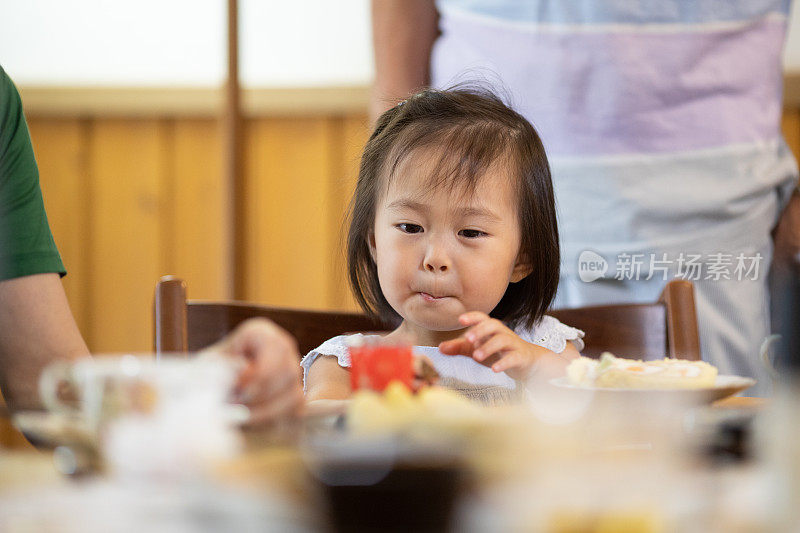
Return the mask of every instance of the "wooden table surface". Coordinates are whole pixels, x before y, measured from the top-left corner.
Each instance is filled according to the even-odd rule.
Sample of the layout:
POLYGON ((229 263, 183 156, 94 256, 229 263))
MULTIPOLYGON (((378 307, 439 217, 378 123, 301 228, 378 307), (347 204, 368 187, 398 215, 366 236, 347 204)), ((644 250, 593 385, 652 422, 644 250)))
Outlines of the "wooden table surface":
POLYGON ((769 401, 766 398, 738 396, 733 396, 714 402, 713 407, 727 409, 759 409, 765 407, 769 401))

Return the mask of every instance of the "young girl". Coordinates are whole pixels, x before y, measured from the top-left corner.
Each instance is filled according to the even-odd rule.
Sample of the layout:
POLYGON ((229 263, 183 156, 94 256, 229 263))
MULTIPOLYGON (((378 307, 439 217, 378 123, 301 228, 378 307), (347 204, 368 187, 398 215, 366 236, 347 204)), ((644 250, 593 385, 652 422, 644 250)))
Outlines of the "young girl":
MULTIPOLYGON (((583 347, 581 332, 544 315, 554 297, 558 281, 560 256, 554 199, 548 163, 540 140, 532 125, 490 93, 469 89, 423 90, 382 115, 365 148, 352 204, 348 243, 348 264, 352 288, 363 310, 397 326, 385 339, 412 341, 416 353, 428 356, 440 375, 440 384, 489 403, 507 401, 523 388, 517 384, 545 368, 562 369, 583 347)), ((330 339, 302 359, 306 400, 345 399, 351 395, 346 336, 330 339)))

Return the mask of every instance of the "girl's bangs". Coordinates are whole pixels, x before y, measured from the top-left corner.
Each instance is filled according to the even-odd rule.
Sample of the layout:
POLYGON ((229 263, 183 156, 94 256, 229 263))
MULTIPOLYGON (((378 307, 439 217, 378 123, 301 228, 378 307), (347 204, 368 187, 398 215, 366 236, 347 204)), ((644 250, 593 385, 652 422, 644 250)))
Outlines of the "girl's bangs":
POLYGON ((477 184, 489 171, 501 165, 507 167, 510 156, 509 135, 500 129, 489 124, 474 124, 463 127, 455 126, 444 133, 433 124, 425 124, 426 128, 411 128, 419 131, 407 131, 403 138, 397 139, 394 149, 387 159, 388 171, 383 185, 386 189, 397 176, 397 168, 409 158, 421 155, 428 159, 431 169, 428 178, 428 186, 432 192, 443 188, 450 192, 458 191, 467 196, 473 194, 477 184))

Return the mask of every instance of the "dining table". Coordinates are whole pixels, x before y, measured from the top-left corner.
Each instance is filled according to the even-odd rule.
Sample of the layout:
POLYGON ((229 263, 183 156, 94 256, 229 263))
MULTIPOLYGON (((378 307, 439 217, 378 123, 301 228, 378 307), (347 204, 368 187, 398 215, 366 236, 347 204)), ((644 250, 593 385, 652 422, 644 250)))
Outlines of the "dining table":
MULTIPOLYGON (((543 523, 536 515, 542 508, 526 503, 527 495, 542 493, 532 475, 548 480, 556 464, 571 472, 583 466, 573 468, 560 450, 550 450, 553 459, 536 463, 527 478, 519 473, 526 469, 513 464, 500 467, 482 458, 479 468, 462 469, 422 468, 392 470, 389 486, 352 483, 325 478, 333 473, 352 475, 352 471, 327 470, 321 475, 301 437, 309 421, 274 427, 242 432, 243 447, 237 455, 213 462, 205 472, 186 477, 167 475, 136 479, 119 479, 103 468, 75 469, 76 454, 65 446, 44 446, 0 450, 0 531, 99 531, 112 523, 117 530, 193 531, 200 524, 217 524, 202 530, 243 529, 269 524, 271 529, 306 531, 349 529, 360 520, 383 520, 382 524, 409 524, 395 509, 404 508, 404 497, 421 520, 441 520, 433 523, 457 530, 479 530, 488 523, 541 531, 591 531, 600 522, 617 519, 633 527, 629 531, 656 531, 669 520, 645 506, 634 512, 619 510, 614 514, 599 514, 595 506, 588 515, 565 506, 566 514, 547 508, 549 519, 543 523)), ((715 494, 692 511, 670 509, 668 515, 704 515, 707 520, 719 520, 720 514, 729 517, 723 522, 742 531, 760 531, 768 513, 762 498, 751 498, 773 473, 763 458, 718 448, 692 452, 692 468, 680 467, 686 480, 669 474, 672 489, 691 478, 695 493, 714 487, 715 494)), ((706 424, 733 424, 750 440, 753 425, 769 412, 773 399, 734 396, 719 400, 701 410, 706 424)), ((619 465, 621 480, 632 472, 615 455, 587 468, 619 465)), ((653 450, 643 446, 634 453, 654 454, 653 450)), ((752 447, 753 443, 730 443, 724 445, 752 447)), ((629 498, 631 493, 617 490, 620 499, 629 498)), ((554 501, 558 501, 559 488, 552 488, 554 501)))
POLYGON ((762 397, 740 396, 732 396, 715 401, 711 406, 716 409, 736 409, 757 411, 763 409, 768 403, 768 399, 762 397))

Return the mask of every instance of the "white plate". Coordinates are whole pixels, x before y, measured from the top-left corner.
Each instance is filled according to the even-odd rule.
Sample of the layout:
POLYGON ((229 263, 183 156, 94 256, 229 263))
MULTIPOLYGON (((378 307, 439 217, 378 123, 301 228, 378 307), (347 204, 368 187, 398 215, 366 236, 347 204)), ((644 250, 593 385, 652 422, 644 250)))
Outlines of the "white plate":
POLYGON ((700 403, 711 402, 725 398, 747 389, 755 384, 756 380, 751 378, 732 375, 718 375, 713 387, 690 389, 647 389, 591 387, 577 386, 570 383, 567 377, 555 378, 549 381, 552 385, 563 388, 600 393, 604 395, 677 395, 695 399, 700 403))
MULTIPOLYGON (((23 411, 13 414, 12 423, 21 431, 41 444, 52 445, 71 443, 80 443, 86 445, 97 446, 97 437, 88 424, 84 417, 79 414, 70 414, 47 411, 23 411)), ((245 424, 250 418, 250 411, 246 406, 238 404, 229 404, 224 407, 223 415, 228 423, 235 425, 245 424)))
POLYGON ((40 444, 47 446, 56 446, 62 444, 81 444, 94 447, 96 444, 94 436, 87 426, 84 420, 77 416, 45 411, 22 411, 14 414, 11 420, 15 427, 40 444))

